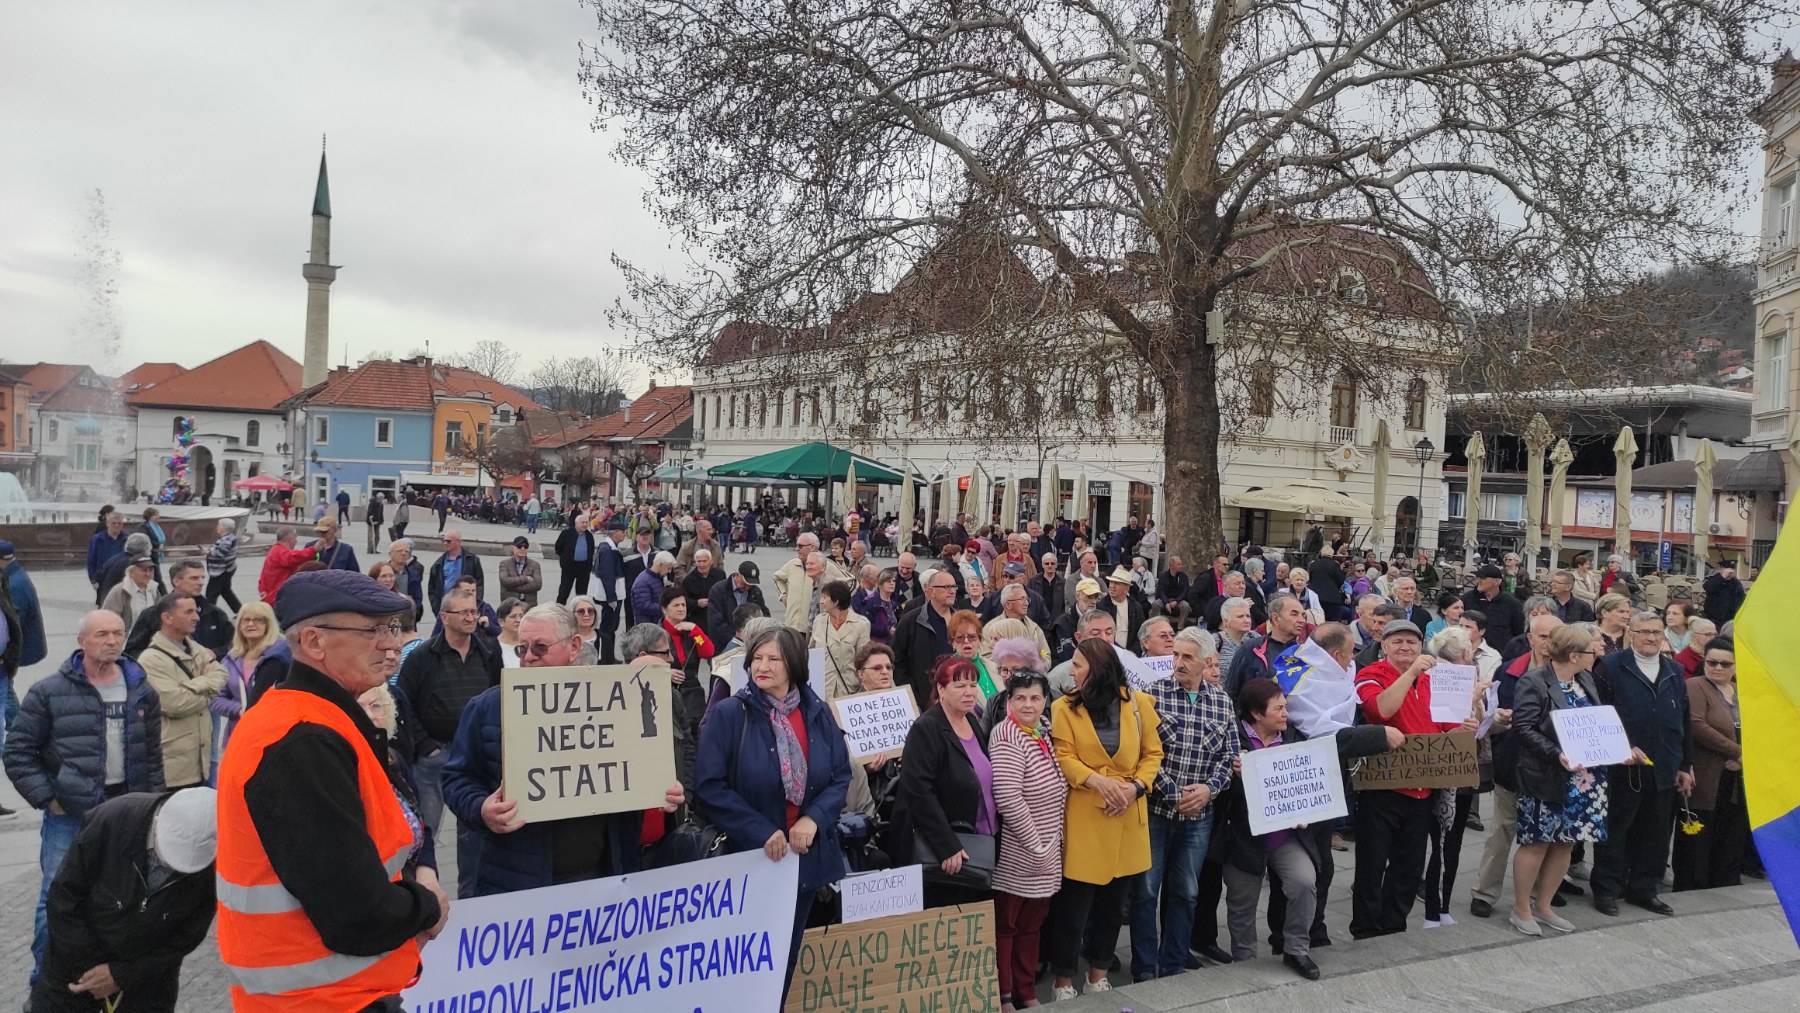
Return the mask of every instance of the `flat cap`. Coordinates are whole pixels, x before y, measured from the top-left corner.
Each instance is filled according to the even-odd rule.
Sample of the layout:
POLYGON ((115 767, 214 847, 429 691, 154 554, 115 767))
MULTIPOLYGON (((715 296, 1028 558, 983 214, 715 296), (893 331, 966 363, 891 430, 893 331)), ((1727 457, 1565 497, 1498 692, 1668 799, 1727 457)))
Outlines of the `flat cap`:
POLYGON ((1423 641, 1424 637, 1418 626, 1407 620, 1396 619, 1390 621, 1383 630, 1381 637, 1382 641, 1398 634, 1408 634, 1423 641))
POLYGON ((1004 565, 1002 572, 1004 576, 1011 577, 1021 576, 1025 574, 1026 570, 1023 564, 1016 562, 1009 562, 1004 565))
POLYGON ((1477 579, 1502 579, 1504 575, 1504 571, 1498 566, 1492 564, 1488 564, 1479 568, 1476 574, 1477 579))
POLYGON ((519 535, 514 538, 511 543, 514 547, 525 548, 531 548, 531 543, 530 539, 523 535, 519 535))
POLYGON ((274 603, 278 621, 284 628, 302 620, 330 613, 350 613, 369 616, 385 616, 406 613, 414 608, 410 598, 384 588, 361 572, 335 569, 297 573, 282 584, 274 603))

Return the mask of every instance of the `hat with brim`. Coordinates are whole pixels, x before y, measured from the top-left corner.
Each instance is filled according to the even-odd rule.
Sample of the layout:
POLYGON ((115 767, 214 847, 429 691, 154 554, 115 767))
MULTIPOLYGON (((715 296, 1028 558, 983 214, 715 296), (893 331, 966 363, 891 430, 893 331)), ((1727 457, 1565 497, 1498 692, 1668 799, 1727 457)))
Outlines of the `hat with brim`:
POLYGON ((1383 630, 1381 637, 1382 642, 1398 634, 1405 634, 1410 635, 1423 641, 1423 635, 1418 626, 1408 620, 1396 619, 1390 621, 1383 630))
POLYGON ((158 860, 175 872, 186 875, 199 873, 213 864, 217 848, 216 820, 217 792, 211 787, 199 786, 176 791, 158 807, 151 826, 151 841, 158 860))
POLYGON ((1129 570, 1122 566, 1117 566, 1113 572, 1107 575, 1106 580, 1113 583, 1132 584, 1134 580, 1129 570))
POLYGON ((1101 594, 1102 590, 1100 583, 1091 577, 1084 577, 1077 582, 1076 589, 1078 594, 1082 595, 1097 596, 1101 594))
POLYGON ((314 526, 314 530, 321 532, 337 530, 339 525, 336 518, 326 517, 319 520, 314 526))

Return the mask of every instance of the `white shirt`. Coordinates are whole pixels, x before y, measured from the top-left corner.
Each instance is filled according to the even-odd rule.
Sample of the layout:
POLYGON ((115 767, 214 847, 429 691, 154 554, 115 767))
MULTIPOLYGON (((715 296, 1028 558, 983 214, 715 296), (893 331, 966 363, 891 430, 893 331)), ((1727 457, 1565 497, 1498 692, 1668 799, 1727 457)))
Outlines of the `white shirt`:
POLYGON ((1124 600, 1115 601, 1109 595, 1106 602, 1113 607, 1115 614, 1115 644, 1122 648, 1127 645, 1130 633, 1129 625, 1130 615, 1130 599, 1128 595, 1124 600))
POLYGON ((1653 684, 1657 681, 1660 672, 1661 660, 1660 655, 1642 656, 1633 651, 1633 656, 1639 671, 1643 673, 1647 680, 1653 684))

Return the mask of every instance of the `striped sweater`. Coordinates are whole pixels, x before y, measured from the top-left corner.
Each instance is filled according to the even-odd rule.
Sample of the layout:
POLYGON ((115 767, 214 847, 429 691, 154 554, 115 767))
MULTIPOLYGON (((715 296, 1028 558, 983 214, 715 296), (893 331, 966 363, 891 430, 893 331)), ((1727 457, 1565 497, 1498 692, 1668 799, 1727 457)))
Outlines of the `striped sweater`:
POLYGON ((1002 826, 992 883, 993 889, 1024 898, 1053 897, 1062 886, 1062 859, 1068 786, 1055 761, 1046 732, 1041 746, 1008 717, 999 721, 990 735, 989 756, 993 769, 993 793, 1002 826))

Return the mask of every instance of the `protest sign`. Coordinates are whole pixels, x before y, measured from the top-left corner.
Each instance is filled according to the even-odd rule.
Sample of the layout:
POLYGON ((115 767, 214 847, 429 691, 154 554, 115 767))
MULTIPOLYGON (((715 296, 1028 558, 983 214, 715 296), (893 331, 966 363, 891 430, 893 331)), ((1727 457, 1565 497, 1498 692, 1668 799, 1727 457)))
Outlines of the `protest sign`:
POLYGON ((1551 714, 1555 732, 1563 753, 1576 765, 1590 767, 1621 763, 1630 759, 1632 747, 1616 709, 1610 705, 1552 710, 1551 714))
POLYGON ((1241 776, 1252 834, 1259 835, 1348 815, 1335 737, 1327 737, 1249 751, 1243 759, 1241 776))
POLYGON ((1399 749, 1365 758, 1355 772, 1353 779, 1355 790, 1456 788, 1479 786, 1481 778, 1474 731, 1459 729, 1446 733, 1409 735, 1399 749))
POLYGON ((519 816, 528 823, 661 806, 665 791, 676 782, 670 672, 666 666, 654 665, 638 669, 622 665, 549 668, 505 668, 501 687, 502 781, 507 799, 517 804, 519 816))
POLYGON ((1115 651, 1123 664, 1129 685, 1135 690, 1142 692, 1149 692, 1150 686, 1155 682, 1168 679, 1173 676, 1174 662, 1173 656, 1139 656, 1115 645, 1115 651))
MULTIPOLYGON (((830 669, 830 663, 826 652, 822 647, 809 650, 808 659, 809 665, 808 678, 809 686, 820 700, 827 700, 827 675, 830 669)), ((728 669, 727 677, 733 693, 743 689, 748 682, 747 664, 749 659, 741 651, 733 659, 728 669)))
POLYGON ((898 756, 904 746, 907 734, 918 714, 915 696, 909 688, 897 687, 893 689, 856 694, 832 701, 838 724, 844 733, 851 761, 861 762, 898 756))
POLYGON ((1438 663, 1428 671, 1432 720, 1440 723, 1459 724, 1472 714, 1474 687, 1479 677, 1476 666, 1438 663))
POLYGON ((648 1013, 768 1010, 779 1009, 791 936, 799 859, 793 856, 774 864, 759 850, 625 876, 572 883, 456 901, 443 934, 423 948, 420 980, 401 995, 411 1013, 534 1011, 600 1008, 648 1013))
POLYGON ((916 864, 896 868, 846 876, 839 882, 842 905, 842 923, 847 924, 888 916, 917 913, 923 910, 922 867, 916 864))
POLYGON ((993 902, 986 901, 809 930, 803 936, 784 1013, 814 1013, 818 1011, 899 1011, 951 1010, 986 1013, 999 1010, 993 902))

